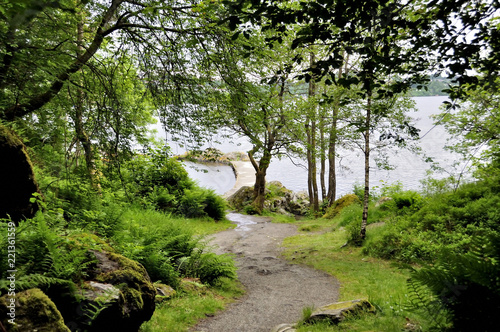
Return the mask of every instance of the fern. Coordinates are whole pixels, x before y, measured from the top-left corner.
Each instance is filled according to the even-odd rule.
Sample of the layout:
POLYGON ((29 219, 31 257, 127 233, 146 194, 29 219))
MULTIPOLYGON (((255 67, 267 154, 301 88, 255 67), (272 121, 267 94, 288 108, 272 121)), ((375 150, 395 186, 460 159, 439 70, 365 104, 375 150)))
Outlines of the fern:
POLYGON ((439 312, 447 311, 453 323, 453 329, 457 331, 466 331, 470 329, 487 331, 494 330, 494 323, 500 309, 500 234, 491 233, 473 238, 471 249, 468 253, 461 255, 448 251, 443 251, 439 260, 434 266, 425 267, 419 270, 414 270, 408 283, 412 301, 415 307, 422 308, 431 314, 439 312))
MULTIPOLYGON (((75 285, 73 282, 66 280, 58 278, 45 276, 38 274, 30 274, 32 275, 27 275, 16 278, 16 292, 18 292, 33 288, 39 288, 45 290, 51 287, 56 286, 61 286, 68 287, 74 289, 75 285)), ((8 292, 10 282, 2 279, 0 282, 0 290, 2 294, 8 292)))

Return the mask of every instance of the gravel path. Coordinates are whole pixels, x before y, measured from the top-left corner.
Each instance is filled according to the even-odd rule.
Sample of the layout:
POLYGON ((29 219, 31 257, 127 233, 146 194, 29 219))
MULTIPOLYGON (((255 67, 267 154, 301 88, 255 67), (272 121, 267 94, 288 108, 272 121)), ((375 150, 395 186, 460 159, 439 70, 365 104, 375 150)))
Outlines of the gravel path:
POLYGON ((290 264, 280 257, 280 245, 284 238, 296 234, 296 226, 288 224, 277 224, 271 223, 265 218, 231 213, 226 217, 238 225, 237 228, 216 234, 212 243, 218 247, 217 253, 233 253, 238 267, 238 277, 246 289, 246 295, 231 305, 224 311, 213 317, 207 318, 194 327, 191 331, 202 332, 246 332, 263 331, 268 332, 274 327, 282 323, 294 323, 301 318, 303 308, 309 306, 319 307, 336 301, 338 297, 338 282, 332 277, 322 272, 303 266, 290 264))

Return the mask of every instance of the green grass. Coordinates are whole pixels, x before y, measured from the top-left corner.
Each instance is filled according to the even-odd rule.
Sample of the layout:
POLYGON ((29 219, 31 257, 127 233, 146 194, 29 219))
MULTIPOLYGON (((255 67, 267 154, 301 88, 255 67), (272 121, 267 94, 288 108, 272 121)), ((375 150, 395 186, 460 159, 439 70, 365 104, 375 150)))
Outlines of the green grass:
POLYGON ((225 279, 216 287, 196 287, 193 289, 187 289, 174 297, 158 305, 151 319, 140 327, 140 332, 177 332, 186 331, 202 319, 212 315, 221 310, 235 298, 240 296, 244 293, 241 286, 237 281, 225 279))
MULTIPOLYGON (((230 302, 244 293, 238 281, 222 278, 216 286, 188 287, 183 287, 171 298, 162 303, 158 304, 152 318, 141 326, 140 332, 155 332, 186 331, 200 320, 221 310, 230 302)), ((137 209, 131 209, 124 212, 122 230, 129 236, 140 236, 145 232, 164 229, 179 229, 195 236, 207 236, 235 226, 226 219, 218 222, 208 219, 187 219, 171 216, 158 211, 137 209)))
MULTIPOLYGON (((325 322, 317 323, 313 325, 301 325, 297 331, 402 331, 408 322, 424 326, 427 324, 423 318, 406 310, 408 299, 406 284, 409 273, 396 267, 391 262, 363 255, 361 248, 349 246, 341 248, 347 239, 347 233, 344 228, 338 225, 339 221, 315 219, 317 220, 305 220, 298 222, 302 231, 299 235, 285 239, 283 245, 286 249, 284 253, 285 257, 292 262, 308 265, 331 274, 340 281, 340 296, 339 301, 343 301, 363 298, 369 300, 377 309, 376 315, 368 314, 346 320, 337 326, 332 326, 325 322)), ((384 226, 368 230, 367 237, 379 230, 384 226)))

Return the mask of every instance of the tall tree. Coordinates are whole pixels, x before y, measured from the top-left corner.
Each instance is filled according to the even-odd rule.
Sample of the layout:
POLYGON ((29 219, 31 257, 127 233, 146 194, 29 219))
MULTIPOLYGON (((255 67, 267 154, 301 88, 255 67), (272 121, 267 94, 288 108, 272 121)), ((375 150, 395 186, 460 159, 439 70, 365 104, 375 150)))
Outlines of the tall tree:
POLYGON ((278 44, 272 49, 267 48, 265 44, 266 34, 257 33, 248 41, 241 36, 233 40, 234 46, 222 52, 223 56, 219 58, 222 64, 215 68, 215 75, 220 76, 219 92, 211 95, 212 99, 216 100, 218 108, 209 114, 220 121, 221 126, 229 128, 233 132, 248 137, 252 145, 248 155, 256 174, 253 205, 256 212, 261 213, 263 209, 265 197, 265 187, 267 170, 273 157, 278 156, 284 153, 284 149, 290 142, 286 128, 292 121, 293 95, 290 91, 292 83, 291 79, 293 68, 289 65, 290 59, 296 53, 278 44), (250 54, 248 49, 254 49, 250 54))
MULTIPOLYGON (((327 77, 330 82, 346 87, 362 86, 358 93, 365 101, 365 116, 363 124, 360 128, 364 135, 365 173, 365 190, 363 206, 362 226, 360 232, 360 238, 364 240, 367 215, 369 192, 370 142, 373 112, 372 108, 377 99, 388 99, 407 89, 415 82, 426 82, 425 70, 429 69, 431 59, 428 54, 435 55, 436 36, 447 37, 446 28, 451 26, 449 21, 456 11, 440 1, 418 1, 366 0, 350 3, 343 1, 320 0, 300 3, 293 6, 284 6, 279 3, 260 1, 232 3, 232 9, 238 14, 228 18, 234 27, 243 21, 263 24, 265 28, 286 30, 286 24, 299 23, 301 27, 291 47, 297 47, 319 43, 328 49, 328 57, 309 69, 305 76, 327 77), (337 77, 332 69, 341 67, 346 57, 356 57, 357 66, 351 70, 350 74, 342 77, 337 77)), ((451 43, 441 43, 443 48, 452 48, 451 43)))

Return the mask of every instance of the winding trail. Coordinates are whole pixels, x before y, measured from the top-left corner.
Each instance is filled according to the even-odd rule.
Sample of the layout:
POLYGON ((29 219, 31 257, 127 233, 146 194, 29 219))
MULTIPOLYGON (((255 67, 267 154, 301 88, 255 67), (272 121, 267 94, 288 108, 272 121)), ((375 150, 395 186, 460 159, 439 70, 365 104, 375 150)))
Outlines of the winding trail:
POLYGON ((190 330, 194 332, 269 332, 274 327, 283 323, 294 323, 301 318, 303 308, 310 306, 318 307, 336 301, 338 297, 338 282, 326 273, 303 266, 291 264, 279 257, 281 250, 280 246, 284 238, 296 234, 296 226, 289 224, 280 224, 270 223, 267 218, 243 215, 236 213, 231 213, 226 217, 238 225, 235 229, 227 230, 216 234, 212 242, 216 247, 216 253, 231 253, 235 255, 239 279, 246 289, 246 295, 233 304, 229 305, 227 309, 213 317, 207 318, 190 330))

